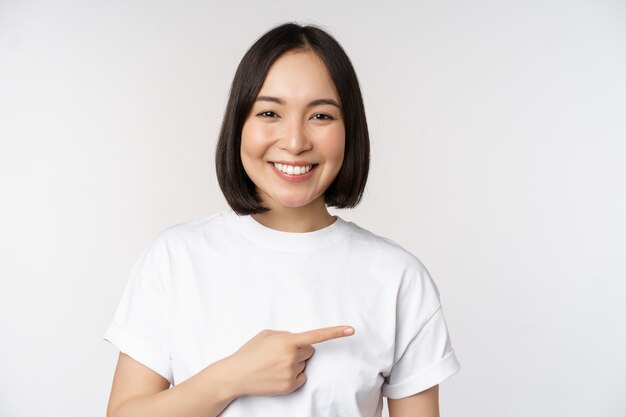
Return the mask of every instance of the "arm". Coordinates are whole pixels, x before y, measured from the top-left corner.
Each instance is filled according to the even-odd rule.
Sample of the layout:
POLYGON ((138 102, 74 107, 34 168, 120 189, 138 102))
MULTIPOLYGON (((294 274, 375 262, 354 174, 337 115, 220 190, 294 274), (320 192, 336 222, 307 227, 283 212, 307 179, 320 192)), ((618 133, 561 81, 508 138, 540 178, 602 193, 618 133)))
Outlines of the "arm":
POLYGON ((118 362, 115 373, 106 417, 214 417, 219 415, 238 395, 235 382, 231 380, 226 359, 219 360, 208 366, 194 376, 171 388, 168 380, 120 351, 118 362))
POLYGON ((392 399, 388 398, 389 417, 439 417, 438 390, 438 385, 433 386, 433 387, 411 396, 399 399, 392 399))

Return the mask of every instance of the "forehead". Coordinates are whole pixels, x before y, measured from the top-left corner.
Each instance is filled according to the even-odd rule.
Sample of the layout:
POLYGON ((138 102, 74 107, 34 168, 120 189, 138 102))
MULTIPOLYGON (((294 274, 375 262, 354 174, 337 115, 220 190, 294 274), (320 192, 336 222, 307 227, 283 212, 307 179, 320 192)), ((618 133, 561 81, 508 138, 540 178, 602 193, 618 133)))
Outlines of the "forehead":
POLYGON ((258 95, 268 95, 280 97, 288 101, 310 100, 325 97, 333 98, 339 102, 339 96, 331 76, 324 62, 315 52, 309 50, 305 51, 290 51, 280 56, 271 66, 258 95))

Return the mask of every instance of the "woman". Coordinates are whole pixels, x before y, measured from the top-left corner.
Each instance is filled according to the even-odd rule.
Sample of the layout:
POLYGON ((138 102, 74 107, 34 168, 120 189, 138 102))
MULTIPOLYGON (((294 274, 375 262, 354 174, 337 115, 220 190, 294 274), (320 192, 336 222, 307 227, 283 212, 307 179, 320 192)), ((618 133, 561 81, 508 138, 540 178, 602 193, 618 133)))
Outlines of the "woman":
POLYGON ((363 103, 356 75, 346 54, 332 37, 319 28, 288 23, 268 31, 247 52, 236 70, 216 152, 217 178, 230 208, 220 213, 172 226, 157 235, 135 264, 114 319, 104 338, 120 349, 107 416, 203 416, 381 416, 383 395, 388 397, 390 416, 438 416, 438 384, 461 369, 451 345, 436 286, 422 262, 394 242, 328 213, 327 206, 347 208, 357 206, 366 184, 369 162, 369 139, 363 103))

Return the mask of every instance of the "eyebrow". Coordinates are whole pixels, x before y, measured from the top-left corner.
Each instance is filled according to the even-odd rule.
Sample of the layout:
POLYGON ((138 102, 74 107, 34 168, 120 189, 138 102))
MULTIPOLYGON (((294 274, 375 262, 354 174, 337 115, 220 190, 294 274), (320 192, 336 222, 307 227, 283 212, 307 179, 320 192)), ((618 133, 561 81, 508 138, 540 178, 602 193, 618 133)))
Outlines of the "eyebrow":
MULTIPOLYGON (((340 109, 342 108, 334 99, 330 98, 323 98, 314 100, 307 104, 307 107, 314 107, 314 106, 327 104, 328 105, 332 105, 340 109)), ((277 97, 269 96, 258 96, 255 101, 263 101, 274 102, 283 105, 285 104, 285 101, 277 97)))

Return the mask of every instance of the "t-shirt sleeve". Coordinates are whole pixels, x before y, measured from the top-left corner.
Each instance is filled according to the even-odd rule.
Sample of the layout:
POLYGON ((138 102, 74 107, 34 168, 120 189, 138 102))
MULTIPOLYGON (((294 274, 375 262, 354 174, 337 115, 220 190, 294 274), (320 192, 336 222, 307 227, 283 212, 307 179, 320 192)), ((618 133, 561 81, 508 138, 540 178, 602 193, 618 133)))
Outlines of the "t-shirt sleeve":
POLYGON ((164 377, 173 385, 173 377, 170 350, 170 332, 169 327, 170 319, 168 297, 168 290, 166 268, 168 251, 160 234, 143 251, 134 264, 111 323, 105 333, 103 338, 134 359, 164 377))
POLYGON ((420 262, 407 270, 399 289, 396 307, 396 334, 393 365, 381 388, 382 395, 391 399, 404 398, 423 391, 442 382, 460 370, 460 365, 452 348, 450 337, 440 301, 439 290, 426 269, 420 262))

